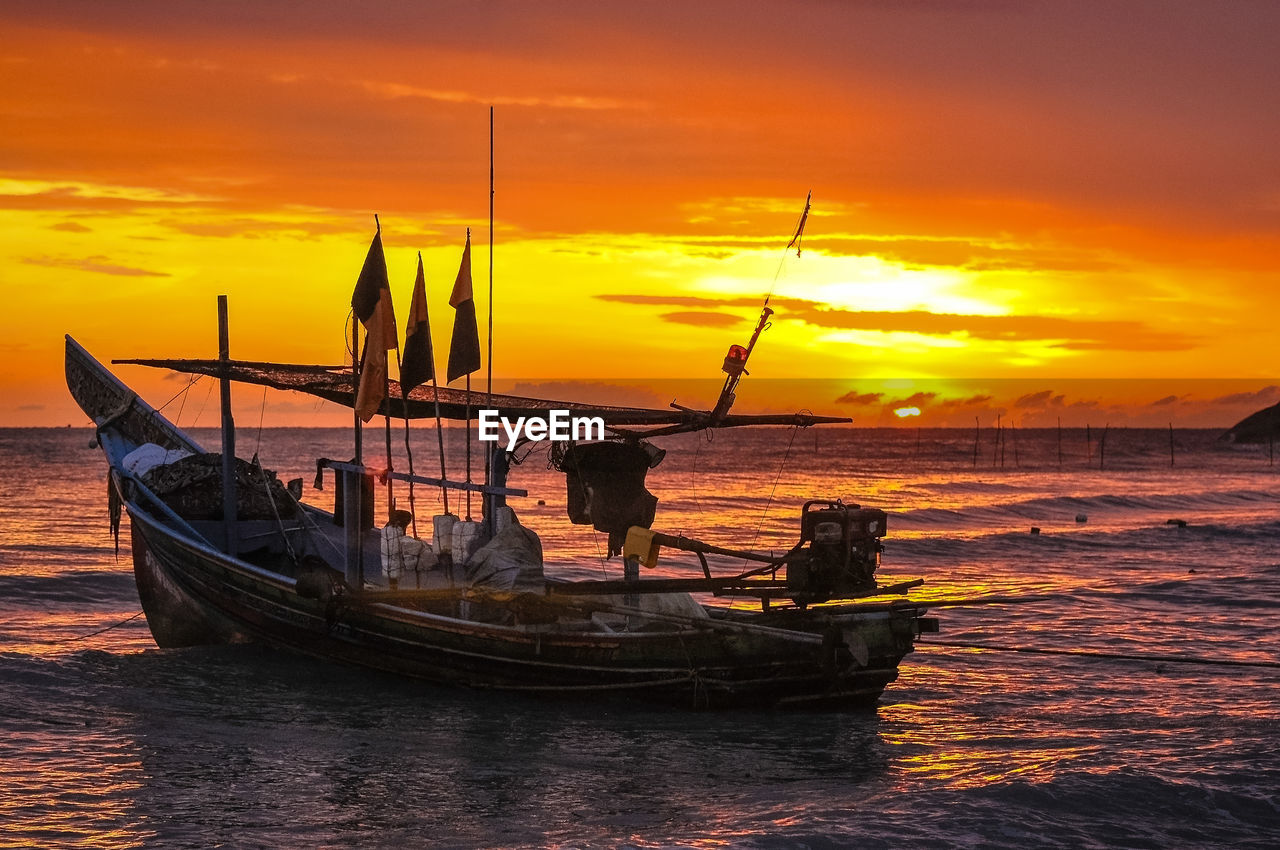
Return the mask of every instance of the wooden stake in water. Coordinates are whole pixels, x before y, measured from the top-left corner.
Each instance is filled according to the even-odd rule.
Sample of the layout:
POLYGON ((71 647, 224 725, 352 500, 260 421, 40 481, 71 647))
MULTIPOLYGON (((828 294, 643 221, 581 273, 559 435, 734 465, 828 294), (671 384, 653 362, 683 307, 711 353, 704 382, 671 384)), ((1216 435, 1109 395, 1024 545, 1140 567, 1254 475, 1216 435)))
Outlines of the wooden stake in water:
POLYGON ((1061 470, 1063 464, 1062 443, 1062 436, 1061 419, 1059 415, 1057 422, 1057 438, 1058 460, 1058 465, 1061 470))
POLYGON ((1001 415, 998 413, 997 426, 995 433, 995 443, 993 453, 993 459, 992 464, 993 468, 996 467, 999 459, 1001 425, 1001 415))
POLYGON ((1169 437, 1170 459, 1170 464, 1172 468, 1175 464, 1174 441, 1172 423, 1170 421, 1169 426, 1169 437))
POLYGON ((1271 426, 1268 432, 1269 462, 1269 466, 1274 466, 1274 439, 1276 431, 1276 413, 1274 407, 1271 416, 1271 426))
POLYGON ((973 466, 975 469, 978 461, 980 430, 980 425, 979 418, 975 415, 975 440, 973 450, 973 466))
POLYGON ((1105 466, 1105 445, 1106 439, 1109 429, 1109 422, 1104 427, 1104 431, 1099 443, 1100 461, 1099 469, 1102 470, 1105 466))

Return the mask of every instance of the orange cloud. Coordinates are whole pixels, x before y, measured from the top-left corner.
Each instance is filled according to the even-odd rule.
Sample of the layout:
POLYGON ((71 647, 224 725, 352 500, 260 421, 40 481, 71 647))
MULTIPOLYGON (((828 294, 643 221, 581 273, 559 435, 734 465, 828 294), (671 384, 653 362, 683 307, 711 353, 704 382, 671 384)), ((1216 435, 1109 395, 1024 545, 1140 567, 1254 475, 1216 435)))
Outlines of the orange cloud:
MULTIPOLYGON (((330 360, 373 211, 383 213, 394 277, 423 249, 446 285, 466 226, 480 232, 488 215, 488 105, 496 105, 497 367, 521 378, 604 377, 607 369, 675 376, 706 362, 713 373, 736 321, 747 328, 772 283, 776 319, 757 354, 760 370, 799 376, 1233 376, 1273 384, 1271 316, 1280 308, 1280 191, 1266 177, 1280 172, 1280 121, 1270 84, 1280 7, 1184 4, 1169 10, 1122 3, 1095 17, 1068 5, 791 3, 781 27, 776 10, 726 2, 647 4, 643 16, 624 6, 586 2, 415 7, 361 6, 317 0, 301 15, 293 4, 113 4, 65 0, 5 7, 0 67, 0 251, 15 310, 38 318, 18 330, 27 361, 0 388, 37 380, 50 416, 63 415, 56 340, 67 328, 111 345, 177 346, 198 338, 209 298, 228 289, 241 310, 236 336, 273 354, 330 360), (778 259, 809 188, 815 199, 801 258, 778 259), (171 319, 144 339, 123 332, 129 316, 163 302, 171 319), (595 355, 615 347, 620 329, 648 320, 624 362, 595 355), (309 332, 281 335, 280 316, 309 332)), ((1178 411, 1223 393, 1178 394, 1178 411)))
MULTIPOLYGON (((778 319, 792 319, 823 328, 899 332, 941 336, 956 335, 1000 341, 1046 340, 1056 347, 1075 349, 1162 351, 1191 349, 1198 339, 1190 334, 1153 330, 1136 321, 1097 320, 1047 316, 1002 316, 962 315, 921 311, 860 311, 835 308, 821 303, 793 298, 773 298, 770 303, 776 308, 778 319)), ((706 296, 630 294, 602 294, 595 296, 601 300, 633 304, 683 306, 757 306, 759 301, 752 298, 732 298, 718 299, 706 296)), ((662 313, 663 320, 692 324, 731 325, 742 320, 724 314, 699 312, 662 313), (711 315, 724 319, 707 319, 711 315)))

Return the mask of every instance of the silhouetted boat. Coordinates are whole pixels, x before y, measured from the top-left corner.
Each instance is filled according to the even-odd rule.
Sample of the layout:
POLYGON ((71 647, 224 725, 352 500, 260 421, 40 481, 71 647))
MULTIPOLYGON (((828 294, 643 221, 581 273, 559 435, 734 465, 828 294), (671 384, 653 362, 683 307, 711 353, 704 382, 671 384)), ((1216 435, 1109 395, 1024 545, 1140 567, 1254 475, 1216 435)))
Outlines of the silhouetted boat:
MULTIPOLYGON (((387 672, 472 687, 540 694, 644 697, 690 707, 840 705, 872 702, 895 677, 919 632, 937 628, 921 604, 860 599, 903 594, 920 580, 880 588, 875 580, 886 523, 885 512, 823 499, 804 504, 796 545, 781 555, 725 548, 651 531, 657 501, 644 487, 645 474, 666 455, 652 439, 710 428, 784 424, 798 427, 849 420, 809 415, 736 415, 729 412, 752 349, 772 314, 766 303, 748 346, 732 346, 724 361, 725 385, 710 410, 588 406, 496 394, 471 395, 469 373, 479 367, 478 341, 454 334, 449 368, 468 375, 467 392, 437 387, 429 347, 412 380, 408 356, 417 328, 430 340, 420 264, 402 374, 410 387, 388 380, 383 342, 396 346, 379 231, 351 302, 369 333, 361 369, 239 361, 228 358, 225 297, 219 299, 221 355, 217 360, 122 361, 217 377, 222 387, 222 453, 208 452, 129 389, 68 335, 65 372, 70 393, 92 421, 109 465, 113 529, 127 508, 137 586, 152 634, 160 648, 247 641, 387 672), (609 533, 609 555, 622 554, 621 580, 566 581, 545 570, 540 541, 504 503, 527 493, 507 487, 509 453, 492 442, 482 485, 468 481, 445 481, 441 435, 441 479, 362 465, 360 424, 377 412, 406 419, 467 419, 479 397, 498 417, 554 423, 561 412, 600 426, 594 435, 554 443, 550 457, 565 477, 569 519, 609 533), (334 513, 301 502, 301 480, 284 487, 256 462, 236 459, 230 406, 232 380, 304 392, 356 409, 354 462, 317 461, 317 487, 327 466, 338 473, 334 513), (373 528, 373 477, 441 487, 446 513, 432 518, 432 544, 404 532, 413 515, 391 510, 381 532, 373 528), (702 569, 699 577, 640 579, 640 563, 653 567, 663 547, 697 554, 702 569), (460 520, 447 511, 449 490, 481 493, 482 521, 460 520), (693 593, 757 598, 757 610, 699 603, 693 593), (713 575, 706 555, 727 555, 753 566, 727 575, 713 575)), ((475 336, 468 241, 451 305, 470 310, 470 335, 475 336)))
MULTIPOLYGON (((908 603, 816 604, 821 599, 875 594, 874 572, 885 515, 826 503, 806 507, 804 538, 780 560, 757 555, 763 566, 790 574, 791 579, 715 578, 547 583, 543 587, 488 590, 434 569, 426 589, 390 590, 378 569, 369 569, 361 586, 352 586, 338 571, 345 533, 329 512, 285 498, 268 473, 258 476, 280 519, 259 513, 236 520, 237 549, 228 553, 223 519, 183 515, 125 466, 125 459, 144 444, 203 457, 204 448, 146 404, 68 336, 66 347, 66 380, 74 398, 93 420, 110 468, 111 489, 128 510, 136 582, 151 631, 159 647, 253 641, 300 653, 440 682, 531 693, 645 696, 687 706, 776 705, 872 702, 892 680, 919 630, 933 625, 921 606, 908 603), (704 605, 649 605, 647 600, 681 598, 690 591, 752 593, 762 598, 762 610, 748 611, 704 605)), ((378 562, 378 532, 368 529, 359 534, 367 565, 378 562)), ((685 538, 658 538, 658 543, 714 553, 685 538)), ((638 413, 639 417, 671 418, 662 410, 638 413)), ((257 487, 242 468, 240 487, 257 487)), ((622 409, 612 409, 611 421, 628 420, 622 409)))

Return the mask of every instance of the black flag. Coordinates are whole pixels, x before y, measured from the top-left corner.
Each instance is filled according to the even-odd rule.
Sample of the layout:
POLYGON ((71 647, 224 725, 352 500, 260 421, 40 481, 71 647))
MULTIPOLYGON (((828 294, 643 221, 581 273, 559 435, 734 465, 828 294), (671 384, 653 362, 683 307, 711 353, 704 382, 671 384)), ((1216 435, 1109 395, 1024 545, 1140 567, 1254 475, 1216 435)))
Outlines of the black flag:
POLYGON ((451 382, 480 368, 481 357, 471 275, 470 234, 468 229, 466 244, 458 275, 449 302, 456 310, 447 367, 447 381, 451 382))
POLYGON ((360 381, 355 408, 362 420, 368 421, 377 411, 385 394, 387 367, 386 351, 398 347, 396 327, 383 248, 379 229, 375 234, 352 296, 353 313, 365 327, 367 334, 361 366, 360 381))
POLYGON ((412 389, 434 377, 434 360, 425 287, 425 281, 422 260, 419 252, 417 272, 407 324, 400 378, 402 392, 406 398, 412 389))

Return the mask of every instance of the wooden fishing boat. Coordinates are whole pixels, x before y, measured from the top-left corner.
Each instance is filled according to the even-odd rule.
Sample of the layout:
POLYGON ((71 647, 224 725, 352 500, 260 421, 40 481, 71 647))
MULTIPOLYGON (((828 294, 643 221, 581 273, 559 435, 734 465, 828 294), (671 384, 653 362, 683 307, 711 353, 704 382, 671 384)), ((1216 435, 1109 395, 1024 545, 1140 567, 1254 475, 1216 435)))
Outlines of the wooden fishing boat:
MULTIPOLYGON (((210 453, 130 390, 68 335, 65 374, 71 394, 92 421, 109 465, 113 530, 127 508, 137 588, 154 638, 160 647, 254 641, 285 650, 437 682, 532 694, 643 697, 689 707, 852 705, 876 701, 921 632, 937 628, 923 606, 900 598, 919 580, 881 588, 875 578, 887 523, 885 512, 818 498, 803 505, 797 543, 782 555, 724 548, 652 531, 657 500, 644 487, 645 474, 666 454, 653 440, 703 429, 766 425, 808 426, 849 420, 810 415, 740 415, 729 412, 751 353, 772 314, 767 297, 749 344, 731 346, 723 363, 724 387, 710 409, 595 406, 483 393, 485 412, 504 422, 529 422, 521 440, 553 439, 560 416, 598 426, 552 444, 551 461, 565 476, 568 517, 609 534, 609 556, 622 555, 622 579, 567 582, 546 564, 537 534, 519 524, 505 500, 528 495, 506 485, 515 434, 505 449, 491 441, 483 484, 471 483, 469 438, 466 481, 446 480, 442 419, 471 420, 475 403, 469 379, 481 362, 470 276, 470 231, 450 303, 456 309, 447 378, 468 377, 465 391, 437 386, 420 257, 399 381, 390 381, 386 350, 399 349, 379 225, 353 294, 351 352, 360 351, 359 326, 367 330, 363 357, 349 367, 301 366, 230 359, 225 295, 220 297, 218 360, 116 360, 218 378, 223 412, 221 453, 210 453), (302 392, 353 408, 354 460, 317 460, 317 486, 329 467, 338 475, 333 513, 301 501, 301 480, 283 488, 272 473, 236 457, 231 402, 232 381, 302 392), (391 458, 390 419, 434 418, 439 439, 440 478, 397 471, 363 465, 361 423, 380 412, 387 417, 387 458, 391 458), (445 513, 432 518, 433 542, 416 538, 417 516, 396 510, 390 482, 398 480, 441 488, 445 513), (699 577, 640 579, 641 564, 653 568, 663 548, 695 553, 702 567, 699 577), (481 521, 461 520, 448 511, 450 490, 482 496, 481 521), (373 477, 388 482, 387 525, 374 529, 373 477), (714 576, 707 556, 729 556, 752 567, 714 576), (758 609, 714 604, 716 597, 757 598, 758 609)), ((808 200, 788 249, 799 244, 809 210, 808 200)))
MULTIPOLYGON (((202 457, 205 449, 130 390, 69 336, 66 342, 66 377, 71 393, 93 423, 110 468, 111 494, 127 509, 137 587, 152 632, 159 647, 251 641, 298 653, 442 683, 542 694, 645 697, 687 707, 843 705, 872 703, 892 680, 918 633, 935 625, 922 606, 904 601, 869 603, 827 601, 882 593, 872 577, 885 515, 826 502, 806 507, 800 544, 780 559, 751 553, 768 575, 638 580, 636 563, 665 545, 705 554, 724 551, 684 538, 640 534, 645 553, 625 552, 629 576, 615 582, 543 582, 541 586, 495 589, 464 582, 456 571, 437 569, 423 589, 391 589, 378 567, 378 530, 354 534, 366 569, 357 583, 342 571, 352 535, 327 511, 296 501, 259 469, 238 470, 238 486, 270 493, 276 516, 240 515, 234 520, 185 515, 130 468, 125 460, 142 445, 202 457), (758 595, 759 611, 708 605, 652 606, 649 600, 728 591, 758 595)), ((614 424, 643 422, 669 431, 694 413, 597 408, 614 424)), ((229 375, 265 366, 224 361, 186 361, 186 369, 229 375)), ((541 401, 499 399, 501 410, 537 410, 541 401)), ((489 486, 486 498, 515 493, 502 482, 489 486)))

